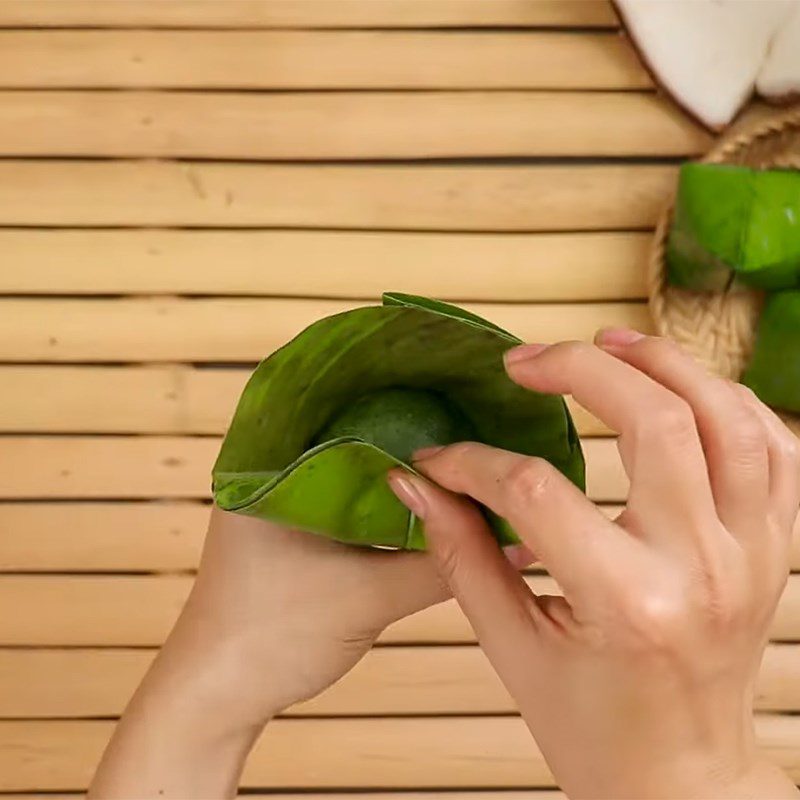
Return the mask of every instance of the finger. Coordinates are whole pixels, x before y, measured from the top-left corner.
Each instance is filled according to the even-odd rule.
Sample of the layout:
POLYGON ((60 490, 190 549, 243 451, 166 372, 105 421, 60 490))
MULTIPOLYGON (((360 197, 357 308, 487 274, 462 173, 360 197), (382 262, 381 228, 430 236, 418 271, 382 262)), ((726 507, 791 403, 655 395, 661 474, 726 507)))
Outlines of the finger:
POLYGON ((769 499, 769 467, 767 447, 767 431, 762 421, 729 382, 710 375, 698 363, 671 341, 662 338, 646 336, 626 329, 609 329, 598 333, 597 343, 609 353, 646 374, 686 401, 692 409, 706 460, 711 488, 718 516, 727 529, 739 537, 750 538, 760 535, 769 499))
POLYGON ((639 370, 592 345, 576 342, 568 342, 546 347, 525 345, 506 354, 507 371, 512 380, 523 386, 541 392, 572 395, 576 401, 620 434, 618 445, 625 469, 631 480, 630 502, 637 506, 637 515, 647 523, 639 533, 673 547, 683 544, 708 526, 707 521, 716 517, 705 459, 691 408, 684 400, 639 370))
POLYGON ((633 540, 616 527, 585 495, 548 462, 476 443, 467 442, 446 447, 415 462, 416 468, 439 485, 453 492, 469 495, 506 519, 524 543, 538 557, 560 585, 570 602, 581 602, 581 598, 596 597, 604 585, 618 582, 618 566, 624 550, 633 540))
POLYGON ((503 550, 504 555, 513 568, 518 571, 530 565, 536 561, 536 557, 529 548, 522 544, 506 546, 503 550))
POLYGON ((472 504, 406 472, 392 471, 389 476, 390 486, 397 496, 410 510, 424 521, 426 542, 442 576, 469 620, 479 641, 498 668, 519 659, 518 647, 536 635, 535 599, 531 591, 498 547, 481 515, 472 504))
POLYGON ((767 443, 769 463, 769 489, 770 503, 774 511, 779 526, 783 528, 787 537, 791 538, 793 525, 800 505, 800 456, 797 437, 784 424, 776 414, 760 401, 750 389, 739 384, 735 384, 735 389, 742 399, 761 420, 767 432, 767 443))

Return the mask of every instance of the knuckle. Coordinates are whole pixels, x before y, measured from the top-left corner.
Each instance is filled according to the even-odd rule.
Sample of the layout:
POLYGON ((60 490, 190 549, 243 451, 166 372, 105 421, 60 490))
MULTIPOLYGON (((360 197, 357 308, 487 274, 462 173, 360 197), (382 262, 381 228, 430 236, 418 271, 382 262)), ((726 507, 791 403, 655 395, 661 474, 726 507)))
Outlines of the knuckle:
POLYGON ((751 394, 751 390, 746 387, 741 387, 730 380, 722 379, 717 379, 717 386, 719 390, 719 396, 729 410, 731 420, 729 425, 730 435, 734 437, 734 444, 747 449, 757 448, 762 449, 766 446, 767 438, 767 429, 748 399, 743 403, 740 388, 751 394))
POLYGON ((749 387, 745 385, 729 379, 722 379, 724 383, 730 387, 734 391, 745 401, 760 404, 760 401, 754 391, 749 387))
POLYGON ((737 419, 731 425, 731 434, 733 438, 732 444, 734 448, 746 451, 756 451, 765 449, 767 442, 767 433, 762 423, 752 414, 747 413, 739 415, 737 419))
POLYGON ((551 348, 551 349, 559 353, 566 363, 566 369, 576 369, 586 362, 597 349, 595 346, 587 342, 575 340, 558 343, 551 348))
POLYGON ((706 620, 712 630, 719 633, 728 634, 739 628, 746 618, 747 606, 742 592, 728 585, 728 582, 715 581, 706 588, 703 606, 706 620))
POLYGON ((452 462, 457 463, 471 456, 475 453, 477 445, 473 442, 469 441, 462 441, 447 446, 443 452, 452 462))
POLYGON ((734 631, 747 619, 749 602, 748 592, 744 589, 748 584, 749 568, 746 555, 737 546, 722 550, 714 557, 701 555, 691 567, 690 576, 692 584, 700 590, 691 593, 696 599, 699 613, 712 632, 727 634, 734 631))
POLYGON ((502 480, 504 493, 509 501, 514 504, 535 502, 543 497, 549 492, 553 478, 553 468, 542 458, 521 458, 506 473, 502 480))
POLYGON ((686 610, 683 600, 673 593, 649 590, 641 592, 634 600, 629 600, 625 612, 626 629, 634 649, 638 651, 661 654, 673 651, 680 640, 680 633, 686 623, 686 610))
POLYGON ((469 471, 469 465, 475 463, 480 457, 479 449, 483 446, 475 442, 461 441, 447 446, 441 451, 421 461, 414 461, 415 465, 422 473, 451 488, 455 488, 463 482, 465 474, 469 471))
POLYGON ((656 408, 643 419, 641 433, 646 437, 676 442, 680 443, 689 438, 696 430, 693 412, 690 405, 684 400, 676 396, 662 400, 656 408))
POLYGON ((779 447, 783 458, 796 468, 800 467, 800 445, 797 438, 792 434, 787 432, 787 434, 781 437, 779 447))
POLYGON ((684 359, 689 358, 686 353, 673 339, 655 336, 648 336, 633 345, 634 347, 638 347, 640 352, 644 354, 650 359, 659 361, 667 359, 672 360, 677 358, 684 359))
POLYGON ((436 547, 432 548, 438 572, 442 581, 448 585, 452 585, 456 582, 460 572, 460 559, 458 548, 451 542, 447 541, 445 542, 439 542, 436 547))

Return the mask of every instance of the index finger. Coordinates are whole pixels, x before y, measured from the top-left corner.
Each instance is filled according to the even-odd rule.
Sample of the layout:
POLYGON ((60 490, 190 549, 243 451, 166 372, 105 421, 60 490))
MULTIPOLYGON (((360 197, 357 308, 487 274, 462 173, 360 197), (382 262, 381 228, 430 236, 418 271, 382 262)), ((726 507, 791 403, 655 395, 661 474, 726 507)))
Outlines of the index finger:
POLYGON ((507 353, 506 362, 509 376, 520 385, 540 392, 569 395, 620 435, 618 445, 624 467, 631 481, 630 502, 636 501, 654 524, 648 527, 648 535, 671 547, 693 540, 688 532, 704 529, 717 515, 706 459, 692 408, 687 401, 643 372, 595 346, 580 342, 565 342, 547 347, 523 346, 507 353))

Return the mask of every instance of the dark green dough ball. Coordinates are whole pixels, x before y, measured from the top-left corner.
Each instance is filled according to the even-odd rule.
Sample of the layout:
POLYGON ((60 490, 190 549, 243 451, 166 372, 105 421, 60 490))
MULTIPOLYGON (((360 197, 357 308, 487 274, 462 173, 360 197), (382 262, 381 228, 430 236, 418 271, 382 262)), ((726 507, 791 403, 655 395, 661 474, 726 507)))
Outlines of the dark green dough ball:
POLYGON ((376 446, 403 462, 410 463, 413 452, 421 448, 437 445, 444 445, 475 438, 474 428, 461 411, 436 392, 410 389, 386 389, 362 396, 331 420, 312 443, 316 445, 342 437, 356 437, 376 446))

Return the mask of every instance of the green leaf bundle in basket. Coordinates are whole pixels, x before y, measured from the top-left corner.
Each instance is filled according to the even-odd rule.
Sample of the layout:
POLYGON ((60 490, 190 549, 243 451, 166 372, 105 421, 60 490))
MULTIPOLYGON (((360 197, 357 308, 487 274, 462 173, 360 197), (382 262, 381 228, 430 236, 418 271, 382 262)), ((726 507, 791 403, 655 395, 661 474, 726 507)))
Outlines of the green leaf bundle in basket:
MULTIPOLYGON (((220 508, 278 522, 348 543, 406 549, 424 549, 424 525, 400 503, 387 485, 387 472, 397 466, 411 470, 411 454, 422 447, 472 440, 548 460, 580 487, 584 488, 584 461, 577 433, 562 397, 529 392, 510 380, 504 370, 503 353, 521 341, 487 320, 451 305, 411 295, 385 294, 382 305, 360 308, 317 321, 259 365, 243 392, 212 473, 214 498, 220 508)), ((500 544, 518 541, 506 521, 483 510, 500 544)))
POLYGON ((675 203, 663 215, 658 225, 649 266, 649 293, 651 310, 658 333, 677 340, 716 374, 748 384, 767 404, 786 412, 800 413, 800 106, 771 116, 720 141, 700 163, 686 164, 681 169, 675 203))

